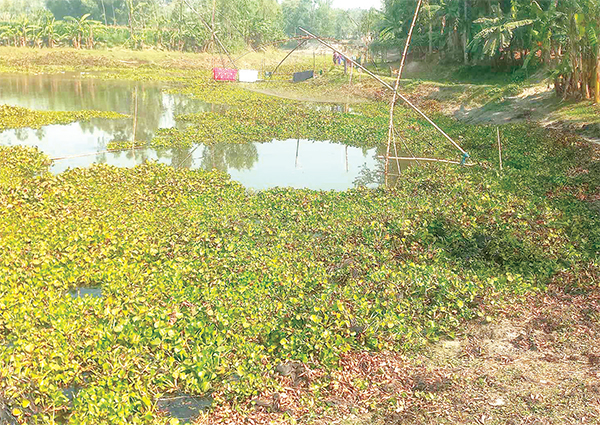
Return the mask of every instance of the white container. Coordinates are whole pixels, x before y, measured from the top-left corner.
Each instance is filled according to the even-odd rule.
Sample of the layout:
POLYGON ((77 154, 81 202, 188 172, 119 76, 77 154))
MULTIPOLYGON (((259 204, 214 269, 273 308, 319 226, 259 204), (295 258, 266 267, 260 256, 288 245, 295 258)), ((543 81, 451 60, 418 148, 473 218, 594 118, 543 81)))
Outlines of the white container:
POLYGON ((241 82, 245 82, 252 83, 257 81, 258 79, 258 71, 256 70, 239 70, 239 81, 241 82))

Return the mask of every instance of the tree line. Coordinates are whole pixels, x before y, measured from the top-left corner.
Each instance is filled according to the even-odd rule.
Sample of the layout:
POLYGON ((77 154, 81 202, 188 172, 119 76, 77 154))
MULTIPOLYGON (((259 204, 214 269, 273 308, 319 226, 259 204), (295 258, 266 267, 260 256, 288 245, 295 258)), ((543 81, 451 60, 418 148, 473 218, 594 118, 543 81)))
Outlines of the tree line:
MULTIPOLYGON (((211 32, 183 0, 47 0, 34 7, 20 5, 18 0, 3 0, 0 4, 0 43, 6 45, 44 47, 68 46, 78 48, 113 47, 118 46, 135 49, 153 47, 164 49, 196 52, 210 49, 212 40, 211 32)), ((218 35, 231 50, 239 49, 283 37, 281 9, 276 0, 198 0, 189 2, 209 25, 214 26, 218 35)))
MULTIPOLYGON (((544 66, 554 81, 557 94, 564 97, 595 98, 596 103, 600 102, 600 2, 593 0, 430 0, 423 5, 411 45, 413 54, 424 56, 437 55, 441 61, 478 65, 483 64, 500 71, 525 70, 544 66)), ((385 46, 399 46, 405 39, 417 4, 417 0, 384 0, 381 28, 376 45, 385 46)))
POLYGON ((38 47, 70 46, 77 48, 111 47, 118 46, 133 48, 155 47, 172 50, 191 51, 201 51, 211 49, 213 41, 210 31, 197 15, 188 6, 188 2, 206 23, 214 27, 218 36, 228 48, 233 50, 257 46, 296 35, 298 26, 303 26, 325 36, 347 39, 359 37, 362 29, 357 24, 367 12, 360 10, 346 11, 333 8, 330 0, 284 0, 281 5, 275 0, 47 0, 0 0, 0 43, 6 45, 38 47))
MULTIPOLYGON (((297 35, 297 28, 301 26, 325 37, 358 40, 373 50, 402 49, 418 0, 383 0, 381 10, 340 10, 332 7, 332 0, 242 0, 0 0, 0 43, 6 45, 40 47, 71 46, 77 48, 114 47, 142 48, 149 47, 185 51, 205 51, 214 47, 211 33, 201 21, 208 22, 229 49, 240 50, 297 35), (188 2, 202 16, 201 20, 188 6, 188 2)), ((411 45, 412 56, 433 57, 442 62, 484 65, 498 71, 509 72, 546 67, 554 80, 557 93, 564 97, 594 98, 600 103, 600 4, 598 0, 424 0, 411 45)))

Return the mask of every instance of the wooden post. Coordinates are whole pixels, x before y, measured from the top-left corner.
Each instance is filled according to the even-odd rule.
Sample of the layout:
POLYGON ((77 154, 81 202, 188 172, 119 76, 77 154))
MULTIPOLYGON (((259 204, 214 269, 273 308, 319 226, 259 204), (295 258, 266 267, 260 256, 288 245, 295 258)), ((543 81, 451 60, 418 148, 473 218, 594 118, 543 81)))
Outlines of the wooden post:
POLYGON ((352 81, 354 65, 352 61, 350 63, 350 70, 349 81, 349 85, 352 85, 352 81))
POLYGON ((348 152, 348 145, 345 145, 345 167, 347 173, 349 170, 348 152))

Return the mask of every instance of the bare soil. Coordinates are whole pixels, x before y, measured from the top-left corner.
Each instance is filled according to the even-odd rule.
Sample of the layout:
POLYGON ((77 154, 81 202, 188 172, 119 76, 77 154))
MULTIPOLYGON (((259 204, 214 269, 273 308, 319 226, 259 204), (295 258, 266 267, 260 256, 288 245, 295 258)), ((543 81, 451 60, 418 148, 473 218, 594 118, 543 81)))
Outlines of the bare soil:
POLYGON ((440 101, 444 112, 468 124, 480 124, 499 125, 529 121, 536 122, 545 127, 575 133, 594 143, 600 143, 600 113, 595 114, 591 104, 582 108, 587 110, 582 114, 572 113, 568 110, 573 107, 574 103, 564 101, 556 96, 553 88, 546 85, 535 85, 525 89, 518 95, 508 97, 501 102, 495 102, 479 105, 472 99, 456 96, 457 88, 431 87, 425 93, 425 98, 440 101))

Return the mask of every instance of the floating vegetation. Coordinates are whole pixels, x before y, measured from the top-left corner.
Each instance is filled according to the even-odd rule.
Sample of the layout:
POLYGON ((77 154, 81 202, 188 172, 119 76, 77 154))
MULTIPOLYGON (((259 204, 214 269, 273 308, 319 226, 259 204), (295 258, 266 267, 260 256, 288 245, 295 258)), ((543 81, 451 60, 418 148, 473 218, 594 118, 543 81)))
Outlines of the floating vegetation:
POLYGON ((238 86, 212 83, 203 83, 176 90, 209 102, 227 104, 227 109, 218 108, 218 113, 207 112, 177 116, 177 120, 188 125, 183 129, 160 129, 149 145, 156 148, 190 147, 198 143, 209 145, 216 143, 228 143, 237 144, 255 142, 268 142, 274 139, 300 139, 325 140, 344 143, 359 147, 374 147, 385 141, 387 137, 385 105, 356 106, 352 113, 339 111, 331 105, 327 108, 318 108, 310 104, 277 98, 245 90, 238 86))
POLYGON ((241 107, 233 108, 219 114, 210 113, 192 114, 176 117, 180 121, 192 124, 184 129, 161 129, 150 144, 154 147, 188 147, 196 143, 212 144, 217 142, 232 143, 245 143, 298 138, 339 142, 361 147, 375 147, 388 137, 384 116, 374 119, 361 114, 342 113, 330 111, 319 111, 302 104, 275 99, 262 99, 241 107))
MULTIPOLYGON (((446 117, 435 117, 480 163, 470 169, 432 165, 411 168, 398 178, 396 188, 339 192, 281 189, 250 192, 221 172, 179 169, 150 162, 129 170, 99 164, 54 175, 47 172, 51 161, 34 147, 0 147, 0 333, 9 342, 0 348, 0 418, 13 423, 50 423, 60 417, 72 423, 156 423, 193 421, 202 411, 231 403, 237 409, 256 408, 279 412, 282 387, 305 391, 313 414, 324 411, 326 396, 336 392, 331 373, 345 356, 356 352, 410 351, 443 337, 453 337, 466 320, 494 315, 492 310, 555 281, 579 291, 597 282, 586 281, 587 270, 597 270, 600 247, 600 221, 587 202, 596 199, 600 184, 597 155, 574 138, 524 125, 503 128, 504 172, 497 172, 496 128, 481 126, 465 127, 446 117)), ((150 143, 163 147, 267 141, 273 138, 310 138, 337 141, 361 147, 380 146, 387 136, 387 105, 381 101, 355 105, 351 114, 245 91, 234 85, 194 84, 178 90, 211 102, 231 105, 227 110, 180 116, 189 128, 163 131, 150 143)), ((452 154, 418 118, 404 110, 397 129, 419 153, 452 154)), ((128 71, 132 79, 152 79, 157 70, 128 71)), ((381 403, 382 412, 397 408, 395 396, 381 403)), ((109 149, 132 147, 130 141, 113 141, 109 149)), ((378 178, 365 172, 364 183, 378 178)))
MULTIPOLYGON (((179 122, 187 125, 183 128, 160 129, 148 145, 155 148, 189 148, 199 143, 207 145, 218 143, 243 144, 254 142, 269 142, 273 140, 302 139, 331 141, 361 148, 373 148, 385 145, 388 136, 389 104, 385 102, 368 102, 354 104, 351 109, 339 104, 315 104, 280 98, 246 90, 237 85, 205 82, 192 84, 173 90, 178 93, 184 93, 210 103, 221 102, 230 107, 217 113, 208 112, 180 115, 176 117, 179 122)), ((411 149, 423 155, 460 159, 460 153, 440 136, 434 128, 414 112, 404 108, 398 108, 398 115, 402 114, 402 119, 396 121, 397 141, 410 140, 411 149)), ((453 137, 462 138, 463 128, 459 130, 453 122, 439 113, 433 115, 453 137)), ((405 152, 406 143, 399 144, 398 150, 405 152)))
MULTIPOLYGON (((342 192, 278 189, 250 193, 221 172, 179 169, 152 163, 125 170, 100 164, 55 175, 46 172, 49 160, 34 148, 0 148, 0 335, 10 335, 13 345, 0 351, 0 371, 11 371, 0 378, 0 393, 14 406, 31 406, 17 410, 19 422, 48 422, 68 410, 70 423, 150 423, 179 415, 166 403, 170 393, 184 396, 192 417, 206 396, 214 398, 212 409, 229 402, 242 406, 270 406, 275 412, 281 385, 330 391, 330 370, 339 367, 340 357, 355 351, 412 350, 441 337, 451 337, 465 320, 490 315, 490 309, 564 278, 566 284, 584 288, 587 281, 563 276, 580 276, 597 261, 600 248, 599 221, 584 200, 598 192, 599 180, 592 153, 576 140, 523 125, 505 128, 504 174, 492 167, 496 153, 494 143, 482 144, 492 130, 480 126, 464 131, 465 145, 485 161, 482 167, 461 168, 431 165, 409 169, 391 190, 358 189, 342 192), (76 302, 64 293, 75 287, 93 287, 100 282, 106 293, 92 302, 76 302), (72 404, 63 390, 81 385, 72 404), (588 172, 573 172, 573 162, 588 172)), ((316 399, 311 411, 325 408, 316 399)))
POLYGON ((125 118, 128 116, 119 113, 107 111, 36 111, 21 107, 5 105, 0 105, 0 131, 11 128, 20 128, 27 127, 36 129, 51 124, 67 124, 78 121, 87 121, 94 118, 115 119, 125 118))
POLYGON ((147 145, 147 142, 139 140, 134 141, 128 140, 130 141, 112 141, 107 144, 107 149, 110 150, 122 150, 131 149, 137 147, 141 147, 147 145))
POLYGON ((0 168, 0 180, 5 186, 10 184, 17 185, 21 183, 22 179, 30 178, 46 171, 53 162, 43 153, 33 147, 20 146, 12 149, 4 147, 0 147, 0 162, 2 165, 0 168))

